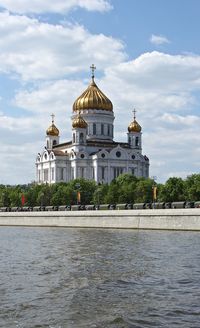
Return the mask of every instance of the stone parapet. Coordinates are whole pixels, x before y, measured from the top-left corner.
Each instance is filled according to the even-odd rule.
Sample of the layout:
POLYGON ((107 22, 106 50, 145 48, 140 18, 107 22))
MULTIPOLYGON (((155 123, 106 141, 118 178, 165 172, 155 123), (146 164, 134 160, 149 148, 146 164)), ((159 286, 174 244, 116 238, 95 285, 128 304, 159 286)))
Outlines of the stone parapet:
POLYGON ((62 227, 95 228, 131 229, 181 230, 187 230, 200 231, 200 208, 196 208, 192 209, 173 209, 141 210, 115 210, 93 211, 71 211, 27 212, 0 212, 0 226, 25 226, 48 227, 62 227))

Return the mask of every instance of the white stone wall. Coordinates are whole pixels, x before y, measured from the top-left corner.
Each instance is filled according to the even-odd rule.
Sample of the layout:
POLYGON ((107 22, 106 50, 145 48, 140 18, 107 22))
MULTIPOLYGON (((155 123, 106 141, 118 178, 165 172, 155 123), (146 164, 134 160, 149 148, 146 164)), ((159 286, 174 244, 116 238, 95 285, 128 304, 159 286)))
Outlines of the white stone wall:
POLYGON ((119 146, 117 146, 109 152, 105 148, 100 151, 96 148, 97 153, 91 156, 87 151, 87 147, 82 148, 78 146, 75 152, 72 152, 73 147, 67 149, 69 154, 71 151, 74 156, 59 156, 55 157, 53 153, 49 153, 46 151, 41 155, 40 160, 37 164, 37 172, 40 172, 40 182, 39 179, 39 173, 37 173, 37 179, 38 183, 46 182, 51 183, 64 181, 65 182, 78 178, 93 179, 97 182, 104 183, 109 183, 121 173, 130 173, 140 177, 148 177, 149 167, 149 162, 144 160, 144 157, 134 149, 125 149, 119 146), (52 176, 52 168, 54 171, 54 180, 52 176))
MULTIPOLYGON (((80 112, 81 116, 86 121, 88 125, 87 130, 87 140, 113 140, 114 134, 114 126, 113 124, 114 120, 114 116, 113 112, 102 110, 96 110, 92 109, 90 110, 83 110, 80 112), (96 134, 93 133, 93 124, 96 124, 96 134), (102 129, 101 125, 103 125, 103 132, 102 134, 102 129)), ((74 114, 73 113, 72 118, 73 120, 77 115, 78 114, 74 114)))
MULTIPOLYGON (((53 183, 63 181, 67 182, 77 178, 93 179, 99 183, 109 183, 121 173, 130 173, 140 177, 149 177, 149 163, 142 154, 142 136, 141 132, 132 132, 128 133, 128 137, 129 149, 118 145, 114 148, 109 144, 113 141, 114 133, 114 113, 106 110, 100 110, 90 109, 88 110, 83 110, 79 113, 88 124, 87 128, 72 128, 72 143, 69 147, 69 143, 65 148, 60 148, 63 153, 63 156, 54 155, 52 148, 53 141, 59 142, 59 137, 50 136, 46 136, 46 149, 42 154, 38 154, 36 162, 36 173, 38 183, 53 183), (87 146, 87 140, 96 141, 104 141, 101 146, 93 144, 87 146), (83 133, 83 140, 79 137, 83 133), (94 123, 96 128, 94 134, 94 123)), ((72 114, 72 120, 76 117, 78 113, 72 114)))
POLYGON ((195 208, 193 209, 178 209, 134 210, 86 211, 77 211, 33 212, 0 212, 0 226, 36 226, 59 227, 100 228, 110 228, 133 229, 146 229, 169 230, 185 230, 200 231, 200 208, 195 208))

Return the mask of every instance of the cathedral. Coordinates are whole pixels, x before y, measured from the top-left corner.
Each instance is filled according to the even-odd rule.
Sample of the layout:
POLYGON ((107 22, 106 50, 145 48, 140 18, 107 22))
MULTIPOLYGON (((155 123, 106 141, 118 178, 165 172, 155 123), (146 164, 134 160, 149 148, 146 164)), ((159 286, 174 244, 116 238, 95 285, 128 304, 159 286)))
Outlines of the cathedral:
POLYGON ((98 183, 109 183, 118 176, 123 173, 129 173, 138 177, 149 178, 149 161, 148 157, 142 154, 142 138, 141 127, 136 120, 135 111, 133 119, 128 127, 127 134, 127 142, 114 141, 114 118, 113 104, 99 88, 95 82, 94 73, 95 68, 93 64, 91 67, 92 73, 91 81, 88 87, 75 101, 73 105, 71 120, 72 124, 71 128, 72 134, 72 140, 60 144, 60 133, 54 122, 54 116, 52 113, 52 122, 46 132, 46 144, 43 151, 37 155, 36 162, 36 168, 37 184, 45 183, 68 182, 74 179, 79 178, 94 180, 98 183))

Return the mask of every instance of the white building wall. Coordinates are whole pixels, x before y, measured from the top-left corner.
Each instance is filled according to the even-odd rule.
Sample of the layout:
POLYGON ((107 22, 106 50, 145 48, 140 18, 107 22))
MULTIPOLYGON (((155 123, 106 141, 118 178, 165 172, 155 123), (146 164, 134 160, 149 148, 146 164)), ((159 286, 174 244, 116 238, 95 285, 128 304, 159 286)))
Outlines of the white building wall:
MULTIPOLYGON (((109 111, 101 110, 96 110, 92 109, 90 110, 82 110, 80 113, 84 120, 87 122, 88 126, 88 131, 87 140, 113 140, 113 136, 112 132, 114 129, 113 124, 114 120, 114 116, 113 112, 109 111), (93 124, 96 124, 96 134, 93 133, 93 124), (104 133, 102 134, 101 128, 101 124, 105 125, 104 126, 104 133), (110 134, 108 136, 108 130, 110 130, 110 134), (110 128, 107 128, 109 124, 110 128)), ((73 113, 72 118, 73 120, 77 115, 78 114, 74 114, 73 113)))

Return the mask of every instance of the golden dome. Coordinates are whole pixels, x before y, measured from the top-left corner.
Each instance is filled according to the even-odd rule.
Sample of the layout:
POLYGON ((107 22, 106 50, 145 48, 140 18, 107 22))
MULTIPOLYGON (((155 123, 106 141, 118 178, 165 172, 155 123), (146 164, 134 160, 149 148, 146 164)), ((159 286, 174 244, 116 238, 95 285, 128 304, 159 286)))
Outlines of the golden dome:
POLYGON ((94 69, 95 69, 94 65, 91 66, 92 72, 92 80, 90 84, 86 90, 80 95, 74 103, 73 106, 73 111, 75 112, 81 110, 93 109, 97 109, 111 111, 113 110, 113 106, 111 101, 105 96, 103 92, 99 89, 94 80, 94 69))
POLYGON ((129 132, 141 132, 141 127, 135 119, 134 121, 129 124, 128 129, 129 132))
POLYGON ((134 112, 134 117, 133 121, 129 124, 128 128, 128 132, 141 132, 141 127, 137 121, 136 122, 136 118, 135 116, 136 110, 132 111, 134 112))
POLYGON ((59 131, 57 127, 55 126, 54 121, 54 114, 50 115, 52 116, 52 123, 46 131, 46 135, 55 136, 59 136, 59 131))
POLYGON ((85 120, 81 117, 80 112, 79 113, 73 120, 72 123, 72 127, 75 128, 87 128, 87 124, 85 120))

